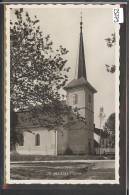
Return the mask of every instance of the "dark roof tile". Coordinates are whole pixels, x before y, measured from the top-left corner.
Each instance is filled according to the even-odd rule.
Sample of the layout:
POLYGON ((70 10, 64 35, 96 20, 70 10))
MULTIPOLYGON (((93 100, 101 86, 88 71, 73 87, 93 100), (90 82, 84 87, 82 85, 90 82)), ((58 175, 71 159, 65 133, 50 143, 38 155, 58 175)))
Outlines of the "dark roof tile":
POLYGON ((83 86, 84 87, 88 87, 91 91, 92 89, 93 93, 96 93, 97 92, 95 88, 93 87, 92 86, 89 82, 82 77, 79 79, 74 79, 64 87, 65 90, 72 89, 70 88, 75 88, 83 86))

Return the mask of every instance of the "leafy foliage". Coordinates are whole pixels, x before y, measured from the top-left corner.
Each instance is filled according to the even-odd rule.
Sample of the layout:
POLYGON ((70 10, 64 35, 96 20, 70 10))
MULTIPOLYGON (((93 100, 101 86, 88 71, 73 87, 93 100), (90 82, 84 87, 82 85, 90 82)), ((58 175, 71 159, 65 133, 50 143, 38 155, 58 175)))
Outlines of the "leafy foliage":
MULTIPOLYGON (((111 37, 105 39, 107 47, 111 48, 112 47, 114 46, 116 41, 115 34, 116 33, 112 33, 111 36, 111 37)), ((107 71, 107 72, 114 73, 116 69, 116 66, 114 65, 109 65, 105 64, 107 71)))
POLYGON ((115 33, 113 33, 112 32, 111 37, 105 39, 107 46, 108 47, 110 48, 114 46, 115 42, 116 42, 115 33))
POLYGON ((109 65, 105 64, 107 71, 107 72, 114 73, 116 69, 116 66, 114 65, 109 65))
POLYGON ((115 144, 115 113, 112 113, 108 118, 106 122, 105 123, 104 127, 104 131, 107 133, 110 138, 110 144, 113 148, 115 144))
POLYGON ((16 126, 18 121, 17 120, 17 116, 16 111, 15 113, 11 107, 10 120, 10 144, 11 150, 15 149, 17 143, 18 144, 22 144, 23 142, 23 132, 22 132, 18 129, 16 129, 16 126))
POLYGON ((36 17, 32 20, 27 12, 26 13, 21 9, 15 10, 16 22, 10 22, 11 27, 10 28, 10 48, 11 56, 10 54, 11 74, 11 84, 10 82, 11 90, 11 102, 15 109, 22 110, 33 106, 34 105, 46 105, 58 99, 59 101, 60 97, 58 92, 65 84, 68 79, 67 74, 70 68, 65 68, 66 61, 65 56, 69 51, 61 46, 57 49, 53 50, 53 43, 50 39, 50 35, 45 35, 41 30, 39 25, 39 21, 36 17))
MULTIPOLYGON (((42 112, 48 116, 47 122, 49 126, 58 125, 62 123, 62 119, 61 117, 64 111, 60 101, 62 97, 59 92, 59 91, 66 83, 68 79, 67 73, 69 72, 70 68, 65 66, 67 62, 66 55, 69 51, 61 45, 55 50, 54 44, 51 39, 49 34, 45 35, 40 28, 39 21, 36 16, 32 19, 29 15, 30 14, 22 9, 15 9, 14 20, 10 22, 10 79, 11 108, 11 144, 16 145, 16 143, 19 143, 19 138, 23 134, 16 131, 16 113, 13 111, 25 111, 23 110, 33 111, 33 115, 36 115, 36 112, 42 112), (51 124, 50 118, 52 118, 47 115, 51 115, 53 112, 56 116, 56 120, 51 124)), ((39 120, 40 123, 40 117, 39 120)))

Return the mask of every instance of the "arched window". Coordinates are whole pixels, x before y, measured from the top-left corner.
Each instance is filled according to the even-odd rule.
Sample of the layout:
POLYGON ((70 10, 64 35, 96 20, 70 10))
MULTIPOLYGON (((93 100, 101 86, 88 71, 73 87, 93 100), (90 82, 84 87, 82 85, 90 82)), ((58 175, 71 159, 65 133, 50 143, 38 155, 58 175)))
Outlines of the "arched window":
POLYGON ((73 96, 73 103, 74 105, 78 103, 78 96, 79 95, 75 94, 73 96))
POLYGON ((38 134, 36 134, 35 139, 35 145, 38 146, 40 145, 40 135, 38 134))
POLYGON ((91 103, 91 95, 89 94, 88 98, 88 102, 91 103))
POLYGON ((19 146, 24 146, 24 135, 20 134, 19 137, 20 141, 19 139, 19 146))

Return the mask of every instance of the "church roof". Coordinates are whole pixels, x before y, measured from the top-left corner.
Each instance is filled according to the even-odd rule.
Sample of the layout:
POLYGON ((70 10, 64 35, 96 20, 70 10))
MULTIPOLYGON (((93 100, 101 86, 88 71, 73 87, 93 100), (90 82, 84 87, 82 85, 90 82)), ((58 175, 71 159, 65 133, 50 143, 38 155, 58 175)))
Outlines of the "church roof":
POLYGON ((80 38, 79 47, 79 51, 78 66, 78 79, 82 77, 84 77, 87 81, 86 69, 85 60, 84 47, 83 40, 82 25, 82 19, 81 17, 80 28, 80 38))
POLYGON ((20 112, 16 112, 17 120, 17 122, 16 127, 19 128, 27 129, 30 128, 47 127, 49 124, 51 120, 52 125, 55 121, 55 117, 53 113, 53 116, 48 116, 45 112, 45 114, 41 112, 37 112, 36 110, 36 112, 26 111, 22 111, 20 112))
POLYGON ((41 128, 42 126, 42 130, 47 129, 52 130, 58 127, 58 126, 62 126, 66 129, 75 129, 85 128, 85 122, 74 113, 73 110, 66 110, 65 108, 64 101, 62 105, 64 109, 64 112, 62 112, 62 115, 60 119, 55 110, 44 111, 42 108, 42 110, 38 109, 38 108, 31 111, 19 111, 15 113, 15 118, 13 118, 11 119, 16 121, 16 128, 18 129, 22 129, 26 130, 30 129, 37 130, 37 128, 41 128), (59 124, 57 124, 57 120, 60 120, 59 124))
POLYGON ((68 84, 68 85, 64 87, 65 90, 73 88, 82 87, 80 86, 87 87, 91 90, 94 92, 92 93, 96 93, 97 92, 95 88, 93 87, 92 86, 89 82, 82 77, 78 79, 74 79, 69 83, 68 84))
MULTIPOLYGON (((24 131, 28 131, 32 132, 32 130, 35 131, 40 128, 43 130, 48 129, 48 130, 52 130, 56 128, 57 128, 56 123, 56 116, 53 112, 49 114, 44 113, 40 111, 35 113, 36 112, 26 111, 22 111, 20 112, 16 112, 15 115, 17 121, 16 128, 19 129, 23 129, 24 131)), ((63 129, 71 130, 75 130, 84 129, 85 127, 85 122, 77 117, 73 112, 74 111, 70 111, 62 116, 63 118, 63 124, 59 126, 63 126, 65 128, 63 129)))
POLYGON ((84 47, 83 39, 82 26, 82 18, 81 16, 80 29, 80 35, 79 50, 78 64, 78 68, 77 79, 74 79, 64 87, 65 90, 78 87, 82 87, 81 86, 89 88, 93 93, 96 93, 97 92, 95 88, 88 82, 86 72, 85 56, 84 47))

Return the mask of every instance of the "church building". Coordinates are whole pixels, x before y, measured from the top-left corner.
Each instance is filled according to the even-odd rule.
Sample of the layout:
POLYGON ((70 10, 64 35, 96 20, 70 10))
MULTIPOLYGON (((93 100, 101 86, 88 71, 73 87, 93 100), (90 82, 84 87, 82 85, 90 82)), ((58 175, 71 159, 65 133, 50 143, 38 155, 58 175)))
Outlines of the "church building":
MULTIPOLYGON (((66 104, 74 110, 75 108, 78 112, 81 119, 82 118, 85 120, 81 120, 76 118, 73 123, 72 123, 66 127, 60 127, 60 129, 58 132, 55 127, 55 129, 50 130, 38 124, 34 125, 28 122, 24 122, 24 118, 28 118, 29 114, 28 112, 22 113, 17 113, 19 122, 18 129, 22 128, 24 132, 24 140, 21 145, 17 145, 16 151, 21 154, 45 155, 54 155, 77 154, 94 154, 94 94, 98 91, 88 82, 86 70, 85 56, 84 47, 82 27, 82 19, 81 17, 80 28, 79 54, 78 60, 77 75, 75 79, 74 79, 65 86, 64 89, 66 92, 66 104), (28 131, 24 130, 24 129, 28 128, 28 131)), ((75 119, 74 113, 73 116, 75 119)))

